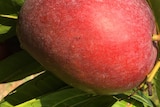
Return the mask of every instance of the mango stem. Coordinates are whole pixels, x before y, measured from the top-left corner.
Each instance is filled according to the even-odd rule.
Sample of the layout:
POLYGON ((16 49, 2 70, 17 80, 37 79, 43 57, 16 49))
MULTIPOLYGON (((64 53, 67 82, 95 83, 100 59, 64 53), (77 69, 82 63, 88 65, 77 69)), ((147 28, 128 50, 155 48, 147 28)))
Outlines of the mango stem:
POLYGON ((151 96, 152 96, 152 81, 158 71, 160 67, 160 60, 158 60, 155 65, 151 72, 147 75, 147 78, 145 84, 147 85, 148 91, 148 95, 151 96))
POLYGON ((152 39, 152 41, 160 41, 160 33, 159 35, 155 34, 153 34, 152 39))
POLYGON ((152 81, 154 77, 158 71, 158 70, 160 67, 160 60, 158 60, 155 65, 151 72, 148 74, 146 82, 152 82, 152 81))

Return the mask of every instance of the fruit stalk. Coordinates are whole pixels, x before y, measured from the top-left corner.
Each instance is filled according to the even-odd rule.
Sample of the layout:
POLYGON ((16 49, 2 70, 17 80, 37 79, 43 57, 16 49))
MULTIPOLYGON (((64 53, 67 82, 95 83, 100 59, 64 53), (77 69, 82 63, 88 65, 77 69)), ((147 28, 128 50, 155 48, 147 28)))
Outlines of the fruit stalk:
POLYGON ((153 41, 160 41, 160 34, 158 35, 154 34, 152 38, 153 41))

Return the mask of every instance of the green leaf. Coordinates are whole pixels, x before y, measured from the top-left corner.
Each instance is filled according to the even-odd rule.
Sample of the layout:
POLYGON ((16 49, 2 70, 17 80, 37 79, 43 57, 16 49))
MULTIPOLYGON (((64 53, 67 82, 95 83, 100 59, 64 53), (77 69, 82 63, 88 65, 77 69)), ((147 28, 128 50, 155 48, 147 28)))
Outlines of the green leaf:
POLYGON ((144 106, 145 107, 154 107, 154 105, 151 100, 151 99, 147 97, 149 96, 144 95, 146 94, 141 91, 137 91, 136 93, 131 96, 129 95, 132 94, 128 92, 124 94, 130 96, 130 98, 131 98, 143 104, 144 106))
POLYGON ((129 107, 127 106, 131 107, 129 106, 134 107, 154 107, 150 99, 145 96, 141 91, 139 91, 136 93, 134 93, 131 97, 131 91, 128 92, 123 94, 117 95, 114 97, 119 100, 111 107, 129 107))
POLYGON ((142 103, 144 103, 142 104, 146 107, 154 107, 153 102, 152 104, 151 99, 148 98, 143 92, 139 91, 138 90, 137 94, 136 94, 132 96, 131 97, 136 100, 142 103))
POLYGON ((137 93, 130 97, 140 102, 146 107, 154 107, 153 102, 152 104, 151 99, 148 98, 143 92, 139 91, 137 93))
POLYGON ((0 24, 0 34, 4 34, 8 32, 11 28, 11 26, 7 26, 3 25, 0 24))
POLYGON ((43 73, 32 80, 29 81, 25 83, 16 89, 7 96, 5 97, 3 102, 0 105, 7 102, 12 105, 15 106, 24 102, 30 100, 34 98, 39 97, 46 94, 51 92, 55 92, 60 89, 67 86, 67 85, 52 74, 49 72, 45 72, 43 73))
POLYGON ((67 89, 59 91, 55 93, 50 94, 46 96, 44 96, 39 98, 42 106, 46 106, 51 107, 51 106, 56 107, 61 107, 70 106, 74 105, 73 106, 81 101, 85 101, 89 99, 92 95, 79 90, 74 88, 69 88, 71 89, 67 89))
POLYGON ((28 54, 24 51, 19 51, 21 52, 18 52, 8 57, 1 61, 0 62, 0 80, 1 84, 3 82, 9 82, 14 81, 19 79, 23 79, 25 77, 34 73, 35 73, 39 72, 43 70, 43 67, 28 54))
POLYGON ((67 89, 66 89, 55 92, 42 96, 38 98, 36 98, 24 103, 17 106, 15 107, 111 107, 111 106, 116 100, 111 96, 95 96, 91 94, 86 93, 75 88, 69 88, 67 89))
POLYGON ((160 99, 160 70, 159 70, 156 75, 154 79, 155 81, 154 82, 157 94, 159 101, 160 99))
POLYGON ((0 107, 15 107, 13 106, 7 102, 4 102, 4 103, 0 105, 0 107))
POLYGON ((0 14, 7 15, 12 15, 13 14, 18 15, 19 12, 22 5, 23 5, 24 1, 25 0, 0 0, 0 14))
POLYGON ((95 96, 92 96, 88 99, 80 101, 73 105, 71 106, 76 107, 111 107, 117 100, 112 96, 102 95, 98 96, 99 95, 95 96))
POLYGON ((25 0, 11 0, 14 5, 22 7, 21 6, 23 5, 24 1, 25 0))
POLYGON ((143 104, 133 99, 128 99, 124 100, 118 101, 111 107, 144 107, 143 104))
POLYGON ((2 16, 4 16, 4 15, 0 15, 0 38, 0 42, 2 42, 8 39, 9 38, 10 38, 16 35, 16 28, 17 20, 13 18, 7 18, 10 17, 14 17, 9 15, 7 17, 6 14, 5 17, 1 17, 2 16))
MULTIPOLYGON (((128 99, 128 97, 124 95, 120 95, 119 97, 124 99, 119 101, 114 98, 113 96, 101 95, 94 95, 87 93, 75 88, 63 88, 65 89, 61 89, 48 94, 43 94, 43 96, 37 97, 33 97, 33 99, 20 104, 16 106, 16 105, 13 106, 20 107, 128 107, 153 107, 151 106, 143 106, 143 103, 142 103, 138 101, 133 98, 128 99)), ((19 95, 19 99, 23 99, 23 95, 19 95)), ((8 100, 7 100, 1 104, 8 102, 8 100)), ((13 102, 15 102, 15 100, 13 97, 13 102)), ((24 91, 23 92, 24 94, 24 91)))
POLYGON ((22 5, 24 1, 25 0, 0 0, 0 42, 2 42, 16 35, 16 27, 18 14, 22 5))
POLYGON ((18 13, 17 12, 17 10, 13 4, 14 3, 10 0, 0 0, 0 14, 9 14, 7 15, 12 14, 18 13))

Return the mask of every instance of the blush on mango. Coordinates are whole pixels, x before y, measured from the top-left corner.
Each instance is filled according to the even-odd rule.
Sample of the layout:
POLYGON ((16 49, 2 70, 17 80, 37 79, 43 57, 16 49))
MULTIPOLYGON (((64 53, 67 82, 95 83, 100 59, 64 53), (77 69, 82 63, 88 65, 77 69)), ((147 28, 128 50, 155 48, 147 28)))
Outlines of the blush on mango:
POLYGON ((156 58, 157 52, 152 42, 152 36, 155 31, 155 22, 154 17, 150 8, 146 1, 147 0, 26 0, 20 12, 18 26, 18 37, 23 48, 27 51, 39 62, 47 69, 52 72, 61 79, 72 86, 91 93, 102 94, 113 94, 122 93, 136 87, 142 83, 148 73, 150 72, 154 65, 156 58))

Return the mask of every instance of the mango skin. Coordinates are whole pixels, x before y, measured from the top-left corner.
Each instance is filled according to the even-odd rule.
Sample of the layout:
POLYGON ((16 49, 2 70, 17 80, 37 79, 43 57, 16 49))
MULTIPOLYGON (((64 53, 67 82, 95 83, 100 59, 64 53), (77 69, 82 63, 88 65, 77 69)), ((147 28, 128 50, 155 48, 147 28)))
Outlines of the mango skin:
POLYGON ((91 93, 100 94, 116 94, 125 92, 134 88, 141 84, 153 67, 156 59, 157 53, 156 49, 153 45, 152 40, 152 36, 155 32, 155 22, 154 17, 150 8, 146 1, 147 0, 26 0, 20 12, 17 30, 18 30, 18 37, 23 48, 28 52, 40 63, 48 70, 54 73, 58 77, 70 85, 91 93))

